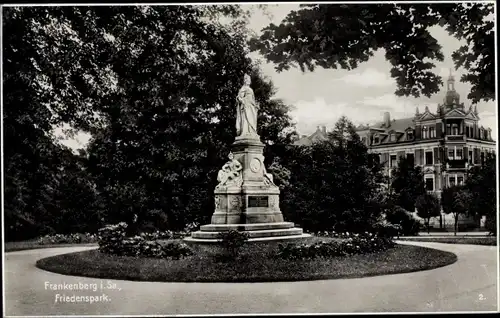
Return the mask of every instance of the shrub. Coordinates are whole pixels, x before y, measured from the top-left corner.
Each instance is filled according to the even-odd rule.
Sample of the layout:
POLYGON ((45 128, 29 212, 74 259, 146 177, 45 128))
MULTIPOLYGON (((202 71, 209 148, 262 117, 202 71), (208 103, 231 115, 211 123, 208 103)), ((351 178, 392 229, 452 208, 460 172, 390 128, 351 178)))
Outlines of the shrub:
POLYGON ((386 220, 391 223, 396 225, 400 225, 401 227, 400 231, 400 235, 405 236, 415 236, 419 233, 421 226, 420 222, 413 217, 409 212, 402 208, 398 206, 394 206, 393 208, 386 211, 386 220))
POLYGON ((496 235, 497 233, 497 228, 496 217, 494 214, 492 218, 488 216, 485 221, 485 226, 486 230, 488 230, 490 235, 496 235))
POLYGON ((145 232, 140 234, 140 236, 144 238, 146 240, 164 240, 173 239, 175 235, 175 233, 171 231, 158 231, 150 233, 145 232))
POLYGON ((97 242, 97 235, 88 233, 83 234, 81 233, 75 233, 71 234, 48 234, 37 239, 37 243, 41 245, 52 244, 68 244, 89 243, 93 243, 97 242))
POLYGON ((379 222, 381 223, 376 223, 374 226, 374 231, 376 232, 378 236, 383 237, 387 237, 391 238, 397 236, 401 233, 401 229, 402 227, 400 225, 394 224, 387 222, 379 222))
POLYGON ((218 255, 218 258, 222 256, 221 260, 225 259, 230 260, 234 260, 239 256, 241 248, 248 240, 248 233, 241 232, 234 230, 228 230, 230 231, 220 232, 217 237, 221 245, 224 249, 224 255, 218 255))
POLYGON ((163 245, 157 241, 163 239, 169 239, 174 236, 172 232, 168 231, 164 232, 144 233, 131 237, 126 237, 127 224, 123 222, 115 225, 109 225, 99 230, 99 250, 104 253, 121 256, 151 257, 160 258, 170 258, 179 259, 182 257, 192 255, 192 251, 186 244, 178 242, 169 242, 163 245))
POLYGON ((286 244, 288 245, 279 244, 278 249, 277 256, 281 258, 295 260, 306 259, 339 257, 351 255, 372 253, 386 250, 393 247, 396 244, 389 238, 380 237, 370 233, 365 233, 363 234, 354 234, 353 236, 341 241, 330 241, 326 242, 322 241, 311 244, 303 244, 297 245, 292 243, 286 244))

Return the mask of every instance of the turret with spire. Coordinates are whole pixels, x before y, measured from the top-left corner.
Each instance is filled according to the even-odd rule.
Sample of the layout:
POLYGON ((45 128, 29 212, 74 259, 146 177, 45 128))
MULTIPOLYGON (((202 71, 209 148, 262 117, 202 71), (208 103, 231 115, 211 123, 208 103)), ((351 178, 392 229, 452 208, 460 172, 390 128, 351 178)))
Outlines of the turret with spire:
POLYGON ((447 91, 444 100, 444 105, 448 108, 454 108, 454 106, 458 106, 460 103, 460 95, 456 92, 454 84, 455 84, 455 79, 452 73, 452 69, 450 67, 450 73, 447 82, 447 91))

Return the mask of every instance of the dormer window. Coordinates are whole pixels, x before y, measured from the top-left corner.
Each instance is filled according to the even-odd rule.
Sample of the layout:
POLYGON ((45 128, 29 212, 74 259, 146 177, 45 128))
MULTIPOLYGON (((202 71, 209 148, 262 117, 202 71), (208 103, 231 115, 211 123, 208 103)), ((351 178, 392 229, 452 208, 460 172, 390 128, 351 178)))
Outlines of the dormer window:
POLYGON ((390 141, 394 142, 395 140, 396 142, 396 134, 395 133, 391 133, 390 136, 390 141))
POLYGON ((453 124, 452 127, 452 135, 459 135, 459 129, 457 124, 453 124))
POLYGON ((380 142, 380 137, 377 135, 375 135, 373 139, 373 143, 375 144, 379 144, 380 142))
POLYGON ((412 130, 408 130, 407 133, 407 140, 413 140, 413 132, 412 130))

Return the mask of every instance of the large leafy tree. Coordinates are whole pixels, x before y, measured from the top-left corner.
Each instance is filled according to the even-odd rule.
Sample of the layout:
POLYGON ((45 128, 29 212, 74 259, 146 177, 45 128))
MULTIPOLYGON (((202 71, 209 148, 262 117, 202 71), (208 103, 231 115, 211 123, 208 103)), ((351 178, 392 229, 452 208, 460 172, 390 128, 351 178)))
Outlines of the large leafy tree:
POLYGON ((469 209, 471 201, 471 195, 469 191, 463 186, 454 186, 443 189, 441 197, 441 203, 444 213, 452 215, 454 220, 454 234, 456 235, 458 228, 458 223, 460 216, 466 216, 470 211, 469 209))
POLYGON ((430 220, 432 217, 436 217, 440 215, 441 207, 439 199, 435 194, 431 193, 426 193, 419 196, 416 201, 417 214, 420 218, 424 219, 425 224, 429 233, 430 229, 430 220))
POLYGON ((495 100, 495 79, 493 3, 422 4, 414 3, 398 3, 391 4, 303 4, 299 10, 290 12, 279 25, 271 24, 262 30, 262 34, 251 41, 252 50, 258 51, 270 61, 275 63, 278 71, 286 70, 295 65, 299 66, 303 71, 307 69, 312 71, 315 67, 353 69, 363 62, 368 61, 375 51, 384 48, 386 59, 392 64, 391 75, 397 82, 396 96, 429 96, 439 91, 442 81, 441 77, 431 72, 435 65, 432 61, 444 61, 440 43, 430 33, 428 28, 434 26, 443 26, 451 35, 467 43, 452 53, 456 68, 462 67, 467 71, 461 80, 471 84, 472 88, 468 96, 473 102, 495 100))
POLYGON ((421 195, 425 193, 425 186, 423 174, 421 167, 415 166, 413 162, 410 158, 405 157, 400 159, 397 166, 392 170, 391 190, 394 194, 393 199, 393 203, 403 208, 408 211, 414 211, 416 199, 421 195))
MULTIPOLYGON (((213 210, 212 197, 216 171, 224 161, 234 137, 234 101, 244 73, 251 73, 256 96, 261 105, 259 132, 270 146, 270 159, 293 135, 286 105, 271 98, 274 93, 272 85, 262 77, 246 56, 245 43, 244 13, 238 6, 218 6, 177 6, 63 7, 9 8, 4 11, 4 45, 5 129, 7 174, 13 199, 25 189, 35 189, 41 182, 25 185, 39 168, 37 156, 32 156, 44 137, 49 145, 54 139, 51 128, 66 123, 75 129, 91 132, 92 138, 85 161, 85 172, 96 176, 88 179, 96 185, 94 192, 101 200, 94 214, 108 221, 130 219, 135 215, 146 223, 180 228, 188 221, 206 218, 213 210), (227 25, 217 22, 222 15, 234 18, 234 23, 227 25)), ((10 200, 14 204, 35 209, 25 200, 10 200)))
POLYGON ((476 166, 470 169, 466 181, 465 186, 471 195, 470 210, 471 214, 477 217, 486 216, 486 226, 492 233, 496 233, 496 222, 498 215, 498 211, 496 202, 497 196, 496 187, 497 183, 496 176, 496 154, 488 154, 485 158, 484 164, 480 166, 476 166))
POLYGON ((357 232, 371 230, 371 226, 377 221, 382 209, 377 194, 381 191, 380 184, 382 180, 381 168, 373 159, 360 139, 351 122, 343 116, 336 124, 334 129, 329 133, 328 140, 305 147, 295 147, 289 151, 293 154, 285 165, 290 172, 289 185, 284 189, 282 197, 282 208, 287 218, 302 225, 306 230, 313 231, 335 230, 357 232))

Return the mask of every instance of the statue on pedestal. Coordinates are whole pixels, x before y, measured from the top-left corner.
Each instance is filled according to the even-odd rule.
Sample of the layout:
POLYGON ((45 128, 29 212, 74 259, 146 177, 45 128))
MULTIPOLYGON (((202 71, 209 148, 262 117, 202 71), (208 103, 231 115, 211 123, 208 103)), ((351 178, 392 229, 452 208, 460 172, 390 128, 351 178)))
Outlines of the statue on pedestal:
POLYGON ((253 90, 250 88, 251 80, 249 75, 245 73, 244 79, 244 83, 238 93, 237 98, 236 126, 237 136, 242 136, 257 137, 257 117, 259 106, 256 102, 253 90))
POLYGON ((222 168, 218 173, 217 180, 219 183, 216 188, 219 188, 223 186, 234 185, 240 185, 242 181, 242 177, 241 173, 242 169, 242 164, 238 160, 234 159, 233 153, 232 152, 228 154, 229 161, 224 164, 222 168))

